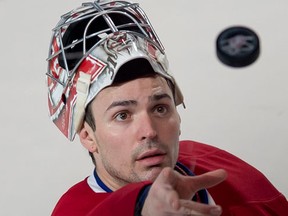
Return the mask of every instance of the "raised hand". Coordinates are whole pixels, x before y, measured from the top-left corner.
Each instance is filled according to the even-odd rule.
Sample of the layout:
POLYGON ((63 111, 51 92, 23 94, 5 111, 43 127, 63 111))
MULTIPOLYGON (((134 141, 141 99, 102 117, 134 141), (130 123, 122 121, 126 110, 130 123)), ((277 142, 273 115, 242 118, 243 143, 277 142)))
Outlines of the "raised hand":
POLYGON ((216 216, 221 215, 222 211, 220 206, 216 205, 209 205, 195 202, 191 200, 194 194, 198 191, 204 188, 208 188, 218 184, 223 181, 226 177, 226 172, 220 169, 196 176, 184 176, 170 168, 164 168, 152 185, 149 192, 144 204, 142 211, 142 216, 174 216, 181 215, 216 216))

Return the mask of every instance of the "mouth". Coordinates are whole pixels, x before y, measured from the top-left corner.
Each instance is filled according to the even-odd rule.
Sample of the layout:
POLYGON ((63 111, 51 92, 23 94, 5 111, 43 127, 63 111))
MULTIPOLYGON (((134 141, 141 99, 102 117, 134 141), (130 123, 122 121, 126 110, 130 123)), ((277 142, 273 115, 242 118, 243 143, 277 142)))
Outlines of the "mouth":
POLYGON ((139 155, 136 160, 138 162, 145 166, 149 166, 149 167, 153 166, 157 166, 161 164, 165 160, 166 154, 166 153, 158 149, 154 149, 145 152, 139 155))

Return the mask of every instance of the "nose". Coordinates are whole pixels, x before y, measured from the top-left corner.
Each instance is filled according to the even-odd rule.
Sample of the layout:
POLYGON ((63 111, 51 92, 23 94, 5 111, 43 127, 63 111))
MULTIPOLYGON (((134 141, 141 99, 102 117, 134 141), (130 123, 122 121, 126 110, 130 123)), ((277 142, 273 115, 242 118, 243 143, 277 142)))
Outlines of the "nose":
POLYGON ((151 116, 147 113, 143 114, 142 114, 140 118, 138 120, 138 136, 140 140, 150 139, 150 140, 156 137, 157 135, 156 129, 155 125, 156 123, 151 116))

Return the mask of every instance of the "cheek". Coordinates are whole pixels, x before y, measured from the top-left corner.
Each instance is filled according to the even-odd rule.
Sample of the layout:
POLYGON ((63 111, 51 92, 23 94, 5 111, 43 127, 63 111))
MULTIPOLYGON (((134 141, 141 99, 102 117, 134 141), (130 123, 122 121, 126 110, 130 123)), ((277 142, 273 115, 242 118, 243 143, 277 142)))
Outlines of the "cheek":
POLYGON ((99 152, 101 157, 115 164, 119 164, 123 161, 128 159, 129 149, 131 149, 132 148, 127 148, 125 144, 125 140, 123 140, 123 135, 119 134, 112 133, 108 131, 107 132, 103 132, 99 131, 99 134, 97 139, 99 144, 99 152))
POLYGON ((127 167, 128 161, 129 160, 128 153, 122 146, 118 145, 111 145, 109 146, 104 148, 102 147, 99 153, 100 159, 106 168, 109 167, 112 169, 118 170, 119 171, 123 169, 121 168, 127 167))
POLYGON ((162 133, 165 136, 166 142, 170 144, 170 147, 172 155, 175 161, 178 157, 179 146, 180 128, 180 119, 178 118, 174 118, 169 121, 169 124, 164 124, 159 128, 163 128, 160 130, 163 130, 162 133))
POLYGON ((178 139, 180 134, 180 119, 176 116, 174 117, 169 119, 169 121, 162 124, 160 124, 159 130, 161 130, 164 135, 168 136, 174 140, 174 139, 178 139))

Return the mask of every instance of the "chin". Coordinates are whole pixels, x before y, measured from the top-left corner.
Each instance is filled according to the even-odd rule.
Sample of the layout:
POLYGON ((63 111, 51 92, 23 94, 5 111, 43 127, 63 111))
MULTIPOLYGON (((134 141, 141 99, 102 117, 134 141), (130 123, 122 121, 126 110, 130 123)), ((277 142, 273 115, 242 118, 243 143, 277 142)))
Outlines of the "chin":
POLYGON ((154 181, 159 175, 163 169, 163 167, 154 167, 152 168, 148 171, 147 171, 146 175, 145 175, 143 180, 148 181, 154 181))

